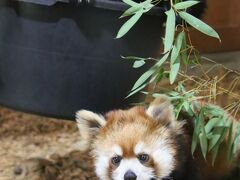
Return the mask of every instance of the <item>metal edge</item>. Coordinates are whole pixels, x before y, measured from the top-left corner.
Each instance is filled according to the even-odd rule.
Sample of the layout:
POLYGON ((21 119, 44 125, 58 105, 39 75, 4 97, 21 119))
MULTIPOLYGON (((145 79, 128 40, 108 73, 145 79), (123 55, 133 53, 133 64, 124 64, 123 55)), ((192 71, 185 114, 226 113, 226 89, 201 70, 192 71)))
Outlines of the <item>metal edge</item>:
MULTIPOLYGON (((109 10, 120 11, 124 11, 130 7, 126 4, 121 2, 116 1, 104 0, 74 0, 75 4, 81 6, 89 6, 104 9, 109 10)), ((41 5, 52 6, 56 4, 57 2, 68 3, 74 3, 70 1, 72 0, 14 0, 17 1, 29 3, 37 4, 41 5)), ((155 7, 151 9, 147 14, 152 15, 162 16, 165 10, 164 8, 160 7, 155 7)))

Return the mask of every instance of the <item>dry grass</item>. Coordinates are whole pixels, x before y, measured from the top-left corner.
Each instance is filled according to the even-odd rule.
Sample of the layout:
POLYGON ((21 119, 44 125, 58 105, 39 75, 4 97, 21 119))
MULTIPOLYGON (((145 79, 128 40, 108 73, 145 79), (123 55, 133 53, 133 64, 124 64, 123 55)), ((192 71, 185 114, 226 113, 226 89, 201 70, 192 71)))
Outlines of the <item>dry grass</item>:
POLYGON ((74 122, 53 119, 19 112, 4 108, 0 108, 0 180, 8 180, 21 179, 28 180, 62 179, 66 180, 71 179, 94 179, 95 177, 91 160, 87 154, 83 154, 77 151, 77 144, 79 136, 77 128, 74 122))

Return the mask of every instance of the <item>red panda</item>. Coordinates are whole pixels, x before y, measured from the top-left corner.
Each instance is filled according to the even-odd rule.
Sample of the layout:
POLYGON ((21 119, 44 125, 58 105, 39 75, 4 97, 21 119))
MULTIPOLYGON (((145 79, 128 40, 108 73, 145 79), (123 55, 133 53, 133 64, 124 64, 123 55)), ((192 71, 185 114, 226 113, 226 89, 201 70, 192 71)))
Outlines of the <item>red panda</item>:
MULTIPOLYGON (((169 180, 173 179, 180 180, 191 180, 220 179, 227 174, 232 166, 225 162, 221 162, 221 158, 216 161, 218 164, 213 167, 204 161, 199 150, 193 158, 191 151, 191 147, 193 127, 192 122, 183 116, 177 121, 174 114, 174 108, 167 96, 162 95, 150 104, 148 108, 140 107, 136 106, 127 110, 117 110, 108 112, 105 117, 86 110, 81 110, 76 113, 76 118, 81 138, 79 146, 83 152, 91 148, 95 164, 95 170, 98 177, 102 180, 169 180)), ((219 155, 224 157, 224 152, 219 155)))

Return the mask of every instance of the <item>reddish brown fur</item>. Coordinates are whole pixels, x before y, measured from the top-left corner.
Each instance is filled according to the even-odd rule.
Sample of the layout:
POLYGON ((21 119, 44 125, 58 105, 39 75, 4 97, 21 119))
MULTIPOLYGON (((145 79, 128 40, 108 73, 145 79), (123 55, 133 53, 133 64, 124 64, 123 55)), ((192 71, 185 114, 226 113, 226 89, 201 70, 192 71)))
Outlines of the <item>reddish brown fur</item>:
POLYGON ((159 169, 160 169, 157 164, 157 163, 154 162, 154 159, 150 158, 152 159, 148 160, 150 161, 145 164, 147 167, 152 167, 154 169, 154 173, 158 176, 161 175, 159 173, 159 169))
MULTIPOLYGON (((134 157, 136 156, 133 151, 137 143, 148 138, 154 137, 158 133, 161 128, 161 134, 162 138, 168 139, 169 134, 164 131, 166 127, 163 127, 161 123, 152 119, 146 115, 144 108, 140 107, 135 107, 125 111, 121 110, 113 111, 107 114, 107 124, 101 129, 99 134, 101 138, 98 140, 103 144, 110 143, 111 146, 113 143, 120 145, 123 150, 123 157, 126 158, 134 157)), ((148 143, 148 140, 144 141, 148 143)))
MULTIPOLYGON (((147 115, 145 109, 142 107, 134 107, 128 110, 118 110, 109 112, 106 116, 106 120, 107 122, 105 126, 101 128, 93 146, 95 151, 101 151, 101 149, 111 149, 114 144, 116 144, 120 146, 123 152, 122 157, 124 159, 136 158, 137 155, 134 153, 134 149, 137 144, 142 141, 150 145, 152 141, 154 141, 156 137, 160 137, 168 141, 168 143, 171 147, 171 152, 175 157, 177 146, 172 140, 172 136, 174 136, 175 132, 173 132, 159 121, 153 119, 147 115)), ((154 161, 150 156, 150 160, 144 166, 150 167, 154 169, 156 175, 159 175, 159 171, 160 167, 154 161)), ((112 172, 117 168, 109 162, 108 175, 110 179, 112 172)))

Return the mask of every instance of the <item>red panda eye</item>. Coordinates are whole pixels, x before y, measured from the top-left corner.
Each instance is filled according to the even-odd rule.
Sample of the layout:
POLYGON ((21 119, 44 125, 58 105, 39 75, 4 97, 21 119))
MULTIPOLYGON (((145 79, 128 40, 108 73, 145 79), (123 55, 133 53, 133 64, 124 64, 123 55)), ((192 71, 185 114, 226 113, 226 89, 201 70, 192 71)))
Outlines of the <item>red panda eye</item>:
POLYGON ((138 158, 140 162, 145 163, 149 160, 149 155, 145 154, 142 154, 138 155, 138 158))
POLYGON ((120 157, 122 156, 117 156, 119 155, 112 157, 111 161, 113 165, 118 166, 120 163, 122 158, 120 157))

